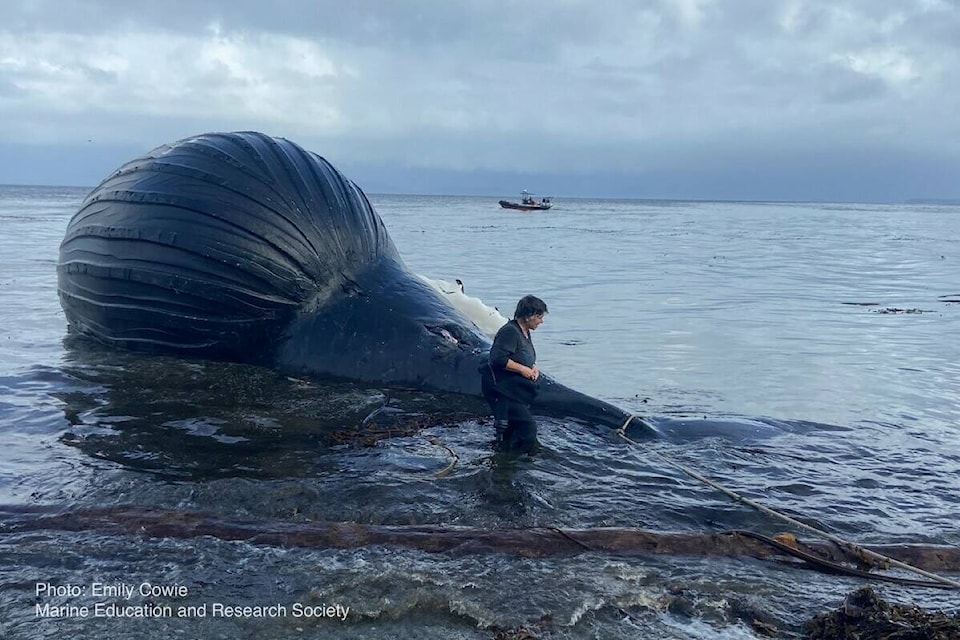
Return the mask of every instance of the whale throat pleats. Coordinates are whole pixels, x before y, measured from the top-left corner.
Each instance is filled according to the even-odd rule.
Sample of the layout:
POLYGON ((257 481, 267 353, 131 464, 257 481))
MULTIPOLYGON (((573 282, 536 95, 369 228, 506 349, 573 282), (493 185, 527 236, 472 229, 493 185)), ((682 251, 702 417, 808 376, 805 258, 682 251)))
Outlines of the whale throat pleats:
POLYGON ((58 270, 59 292, 66 316, 73 329, 111 345, 141 350, 185 352, 247 360, 262 352, 304 304, 348 284, 355 274, 382 260, 401 261, 381 221, 360 189, 322 158, 289 141, 254 132, 205 134, 160 147, 122 166, 90 193, 70 222, 61 246, 58 270))

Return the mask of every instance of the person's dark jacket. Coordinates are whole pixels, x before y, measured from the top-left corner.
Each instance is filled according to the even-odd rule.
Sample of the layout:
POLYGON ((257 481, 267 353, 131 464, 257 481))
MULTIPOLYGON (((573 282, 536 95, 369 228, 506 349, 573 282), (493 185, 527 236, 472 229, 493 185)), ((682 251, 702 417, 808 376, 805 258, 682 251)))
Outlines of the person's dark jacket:
POLYGON ((510 399, 529 405, 535 400, 539 385, 537 381, 530 380, 519 373, 505 369, 508 359, 531 368, 536 362, 536 353, 531 339, 524 336, 522 330, 514 319, 502 326, 497 333, 490 351, 489 364, 480 368, 482 376, 481 381, 485 396, 491 390, 510 399))

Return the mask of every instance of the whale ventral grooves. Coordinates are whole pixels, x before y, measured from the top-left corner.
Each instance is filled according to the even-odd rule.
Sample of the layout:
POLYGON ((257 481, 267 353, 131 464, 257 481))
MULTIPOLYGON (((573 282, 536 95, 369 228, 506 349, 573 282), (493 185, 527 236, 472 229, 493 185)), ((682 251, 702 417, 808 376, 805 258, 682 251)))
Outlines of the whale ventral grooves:
POLYGON ((246 360, 249 353, 265 351, 303 303, 341 289, 358 293, 351 276, 383 259, 400 260, 382 222, 361 190, 321 157, 289 141, 254 132, 205 134, 162 146, 122 166, 90 193, 70 222, 60 250, 59 294, 71 327, 110 345, 153 351, 178 351, 246 360))

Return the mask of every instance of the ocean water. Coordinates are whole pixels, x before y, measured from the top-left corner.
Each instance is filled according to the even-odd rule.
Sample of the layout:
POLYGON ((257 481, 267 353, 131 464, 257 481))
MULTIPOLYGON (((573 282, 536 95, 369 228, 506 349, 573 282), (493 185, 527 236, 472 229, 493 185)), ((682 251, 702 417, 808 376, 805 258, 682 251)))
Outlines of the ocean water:
MULTIPOLYGON (((55 290, 58 244, 86 189, 0 186, 0 430, 0 504, 72 510, 130 505, 206 513, 228 522, 414 524, 509 529, 532 527, 637 527, 659 531, 788 530, 787 526, 679 473, 653 452, 684 463, 751 499, 859 543, 922 542, 960 546, 960 206, 556 199, 550 212, 523 213, 499 209, 494 197, 370 196, 411 271, 435 278, 464 280, 466 292, 509 315, 518 297, 535 292, 551 309, 535 338, 541 368, 568 385, 640 414, 659 434, 633 446, 603 428, 553 418, 541 421, 542 454, 510 461, 491 454, 489 422, 469 416, 439 420, 369 445, 331 442, 329 433, 356 425, 385 402, 405 410, 457 406, 456 398, 350 384, 291 379, 254 367, 113 352, 69 337, 55 290)), ((587 552, 531 558, 507 553, 433 553, 382 544, 349 549, 295 548, 203 537, 181 539, 105 531, 6 532, 0 520, 0 636, 12 638, 492 638, 497 631, 524 626, 548 638, 754 638, 750 620, 771 623, 782 637, 795 637, 806 618, 836 606, 860 581, 744 558, 620 555, 587 552), (36 617, 37 583, 80 586, 83 594, 41 599, 56 604, 87 605, 119 597, 93 597, 92 584, 185 586, 187 595, 147 597, 152 604, 261 606, 299 603, 349 606, 347 620, 291 616, 36 617)), ((948 610, 960 608, 956 593, 879 585, 884 596, 948 610)))

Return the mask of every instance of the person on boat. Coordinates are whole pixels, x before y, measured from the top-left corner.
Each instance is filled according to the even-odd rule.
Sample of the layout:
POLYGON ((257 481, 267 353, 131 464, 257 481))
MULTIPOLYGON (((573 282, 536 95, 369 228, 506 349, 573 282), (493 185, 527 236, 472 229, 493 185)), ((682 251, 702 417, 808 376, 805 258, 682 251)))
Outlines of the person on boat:
POLYGON ((481 367, 483 395, 493 411, 496 443, 506 449, 533 454, 540 448, 537 438, 537 425, 530 411, 530 406, 535 399, 538 391, 539 370, 536 365, 536 352, 530 334, 541 325, 548 310, 544 301, 532 295, 527 295, 519 300, 512 320, 508 322, 497 332, 490 352, 488 364, 481 367))

